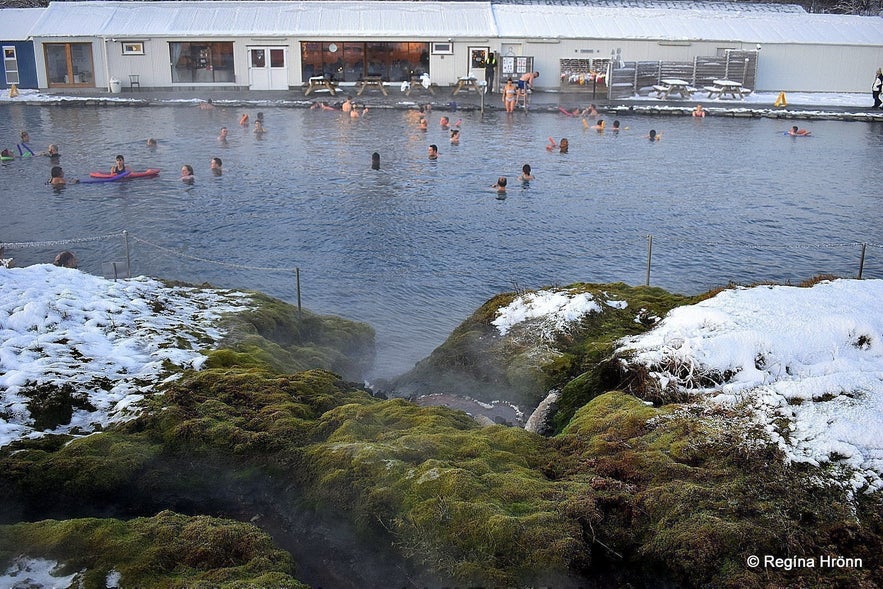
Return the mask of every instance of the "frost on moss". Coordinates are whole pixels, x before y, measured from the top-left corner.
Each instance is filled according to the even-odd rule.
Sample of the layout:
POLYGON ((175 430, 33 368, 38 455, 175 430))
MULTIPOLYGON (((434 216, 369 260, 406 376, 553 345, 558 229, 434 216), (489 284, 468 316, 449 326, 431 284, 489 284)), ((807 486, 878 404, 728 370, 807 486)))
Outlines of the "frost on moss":
POLYGON ((127 520, 90 518, 61 521, 48 520, 0 526, 0 570, 5 570, 12 559, 20 556, 51 559, 61 564, 60 575, 76 574, 72 586, 91 588, 105 587, 108 574, 117 576, 121 587, 163 588, 168 587, 266 587, 300 589, 307 587, 293 577, 294 570, 288 553, 275 547, 269 536, 250 524, 203 516, 187 516, 165 511, 152 517, 127 520))
POLYGON ((858 498, 854 506, 845 500, 843 490, 818 477, 818 472, 803 465, 787 466, 778 449, 744 410, 696 405, 670 405, 657 409, 628 394, 615 391, 600 395, 578 410, 570 424, 553 440, 563 459, 556 465, 558 477, 591 489, 588 508, 568 497, 567 511, 579 521, 592 523, 585 529, 604 550, 597 560, 632 569, 665 570, 667 576, 694 586, 736 587, 801 586, 872 586, 871 581, 879 571, 875 556, 883 549, 880 494, 858 498), (862 569, 802 568, 793 570, 746 567, 749 555, 819 556, 832 553, 853 555, 872 565, 862 569), (605 516, 599 521, 591 522, 597 509, 605 516))

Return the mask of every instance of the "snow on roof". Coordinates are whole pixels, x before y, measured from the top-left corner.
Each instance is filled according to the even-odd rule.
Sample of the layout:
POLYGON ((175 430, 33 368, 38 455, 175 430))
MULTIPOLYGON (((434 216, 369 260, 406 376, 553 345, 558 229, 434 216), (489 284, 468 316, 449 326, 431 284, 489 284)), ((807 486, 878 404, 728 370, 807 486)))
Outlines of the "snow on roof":
POLYGON ((37 36, 196 36, 201 35, 224 36, 274 36, 325 37, 332 35, 340 37, 409 38, 487 37, 496 35, 490 4, 486 2, 467 2, 454 4, 443 2, 395 2, 373 1, 237 2, 225 1, 203 2, 112 2, 52 2, 33 34, 37 36))
POLYGON ((6 41, 25 40, 29 37, 30 30, 47 9, 43 8, 7 8, 2 10, 0 21, 0 40, 6 41))
POLYGON ((184 1, 178 2, 52 2, 31 33, 42 37, 71 36, 104 37, 163 36, 272 36, 437 39, 441 38, 610 39, 738 41, 753 43, 802 43, 856 45, 883 45, 883 19, 874 17, 808 14, 791 4, 775 10, 763 4, 691 2, 680 4, 669 2, 617 2, 613 0, 594 2, 531 3, 372 1, 313 0, 302 2, 219 1, 209 2, 184 1))
POLYGON ((708 9, 703 5, 686 8, 647 8, 631 7, 517 4, 506 4, 493 7, 500 37, 506 38, 616 39, 740 41, 752 43, 797 43, 859 45, 883 45, 883 18, 843 15, 823 15, 804 13, 782 13, 751 10, 722 12, 708 9))

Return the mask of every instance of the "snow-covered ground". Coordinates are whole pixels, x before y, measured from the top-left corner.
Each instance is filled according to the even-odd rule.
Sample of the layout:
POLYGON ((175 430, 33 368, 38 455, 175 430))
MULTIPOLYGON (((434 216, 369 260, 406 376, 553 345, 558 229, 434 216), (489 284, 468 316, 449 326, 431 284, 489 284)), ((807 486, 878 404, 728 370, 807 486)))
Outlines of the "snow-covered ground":
POLYGON ((883 313, 879 312, 883 293, 883 280, 834 280, 805 288, 786 286, 761 286, 728 290, 698 304, 673 309, 655 328, 626 342, 623 348, 633 354, 632 362, 650 367, 661 389, 673 387, 728 406, 748 406, 790 461, 851 467, 856 470, 851 482, 853 489, 883 490, 883 313), (703 389, 697 382, 700 374, 733 374, 723 385, 703 389), (687 372, 696 378, 682 378, 687 372))
POLYGON ((52 433, 91 432, 97 426, 131 418, 135 413, 134 404, 167 372, 163 365, 168 362, 181 367, 199 368, 205 359, 200 351, 211 347, 223 337, 216 325, 222 314, 247 309, 251 303, 250 295, 236 291, 167 286, 145 277, 114 281, 90 275, 76 270, 43 264, 22 268, 0 268, 0 447, 22 437, 38 437, 48 432, 36 431, 25 393, 40 385, 47 389, 72 385, 78 402, 70 423, 53 428, 52 433))
MULTIPOLYGON (((820 108, 829 107, 852 108, 865 108, 871 111, 873 102, 870 93, 830 93, 786 92, 788 107, 803 107, 820 108)), ((742 100, 720 99, 707 99, 704 93, 698 91, 690 101, 653 101, 659 106, 668 106, 679 108, 699 102, 710 109, 739 107, 753 109, 773 106, 779 93, 759 92, 751 93, 742 100)), ((97 96, 81 95, 64 96, 57 94, 50 94, 31 89, 21 89, 17 97, 10 98, 8 90, 4 89, 0 91, 0 102, 35 102, 44 101, 48 102, 67 101, 94 101, 97 96)), ((143 96, 134 95, 104 94, 99 97, 106 102, 127 102, 143 100, 143 96)), ((179 98, 167 98, 160 101, 166 103, 176 103, 197 104, 205 101, 200 98, 185 97, 179 98)), ((639 100, 647 101, 647 97, 636 97, 624 101, 639 100)), ((216 98, 215 104, 223 105, 225 100, 216 98)), ((241 96, 231 102, 239 103, 244 100, 241 96)), ((262 94, 258 92, 251 95, 256 100, 262 94)))
MULTIPOLYGON (((879 312, 883 293, 883 280, 835 280, 810 287, 764 286, 727 290, 699 304, 675 308, 651 330, 621 343, 631 363, 647 365, 662 391, 671 386, 708 402, 748 408, 790 461, 833 465, 855 469, 850 483, 853 490, 883 490, 883 313, 879 312), (695 383, 700 375, 733 373, 725 384, 707 389, 695 383), (696 379, 680 378, 683 373, 691 373, 696 379)), ((538 325, 544 330, 562 330, 585 313, 599 312, 601 303, 621 308, 622 301, 596 301, 587 294, 548 290, 525 294, 501 309, 493 322, 503 334, 522 321, 538 325)))

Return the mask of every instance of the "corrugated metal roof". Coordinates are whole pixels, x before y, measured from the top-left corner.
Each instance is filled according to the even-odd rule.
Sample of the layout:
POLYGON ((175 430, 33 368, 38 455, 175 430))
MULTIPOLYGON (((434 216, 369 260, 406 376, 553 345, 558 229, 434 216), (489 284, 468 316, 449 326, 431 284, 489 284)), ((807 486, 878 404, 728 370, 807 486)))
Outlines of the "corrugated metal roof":
POLYGON ((7 8, 0 10, 0 40, 9 41, 14 41, 27 40, 31 29, 36 23, 46 10, 45 8, 7 8))
POLYGON ((725 13, 700 9, 626 8, 615 7, 506 4, 493 6, 500 36, 504 38, 617 39, 638 39, 684 41, 714 40, 765 43, 868 45, 883 46, 883 19, 876 17, 747 11, 729 11, 725 13))
POLYGON ((52 2, 34 34, 40 36, 273 36, 324 37, 330 35, 346 37, 445 38, 455 36, 485 37, 496 36, 490 2, 447 3, 443 2, 321 1, 291 2, 232 2, 224 1, 204 2, 184 1, 180 2, 52 2))
POLYGON ((110 37, 169 36, 173 37, 220 36, 266 36, 392 38, 422 39, 463 38, 641 39, 679 41, 738 41, 756 43, 883 45, 883 19, 876 17, 808 14, 793 10, 780 12, 737 3, 687 3, 685 8, 661 7, 650 2, 620 6, 611 1, 592 5, 565 4, 493 4, 489 2, 338 1, 334 0, 295 2, 221 1, 207 2, 186 1, 176 2, 53 2, 32 29, 33 36, 103 36, 110 37))

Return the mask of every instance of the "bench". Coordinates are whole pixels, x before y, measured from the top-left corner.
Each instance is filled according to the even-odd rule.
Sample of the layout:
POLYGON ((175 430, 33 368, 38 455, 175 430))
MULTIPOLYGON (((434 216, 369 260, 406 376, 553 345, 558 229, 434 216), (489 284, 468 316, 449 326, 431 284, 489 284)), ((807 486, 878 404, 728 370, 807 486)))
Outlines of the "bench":
POLYGON ((310 77, 308 81, 307 87, 304 92, 304 95, 307 96, 314 91, 319 90, 328 90, 332 96, 336 96, 337 87, 335 83, 329 79, 322 76, 317 76, 313 77, 310 77))
POLYGON ((723 88, 707 86, 703 88, 703 91, 707 92, 709 98, 713 98, 719 96, 723 88))
POLYGON ((381 76, 371 76, 369 75, 359 80, 356 85, 358 89, 357 91, 357 95, 361 96, 367 87, 372 87, 378 89, 382 92, 384 96, 389 95, 383 83, 381 76))

